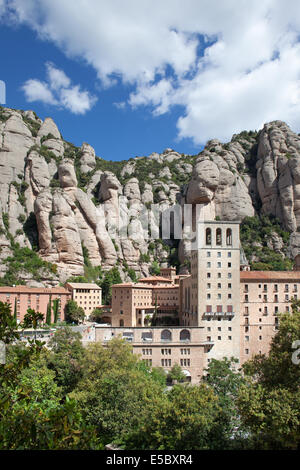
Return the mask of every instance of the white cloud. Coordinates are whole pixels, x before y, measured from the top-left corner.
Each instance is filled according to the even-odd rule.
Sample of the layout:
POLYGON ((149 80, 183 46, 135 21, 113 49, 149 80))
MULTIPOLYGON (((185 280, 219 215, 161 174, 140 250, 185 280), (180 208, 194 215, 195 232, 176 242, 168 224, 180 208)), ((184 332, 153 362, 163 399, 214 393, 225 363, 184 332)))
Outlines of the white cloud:
POLYGON ((87 112, 96 102, 96 98, 90 96, 89 92, 85 91, 80 91, 80 86, 74 86, 70 88, 63 88, 60 93, 61 102, 65 108, 69 109, 72 113, 77 114, 83 114, 87 112))
POLYGON ((75 114, 84 114, 93 107, 97 100, 96 97, 92 96, 89 92, 85 90, 81 91, 80 86, 76 85, 72 86, 70 78, 60 69, 56 68, 54 64, 48 62, 46 63, 47 73, 47 83, 36 79, 31 79, 25 82, 22 87, 28 102, 41 101, 46 104, 50 104, 59 107, 67 109, 75 114))
POLYGON ((59 90, 61 88, 67 88, 71 85, 71 81, 62 70, 58 69, 51 63, 47 63, 46 65, 47 69, 47 74, 49 82, 51 88, 55 90, 59 90))
POLYGON ((22 87, 26 98, 28 102, 41 101, 47 104, 57 105, 59 103, 55 99, 47 83, 35 79, 31 79, 26 81, 22 87))
MULTIPOLYGON (((266 121, 274 119, 286 120, 296 131, 300 125, 299 101, 300 57, 299 43, 300 23, 300 2, 296 0, 238 0, 163 0, 112 0, 105 2, 97 0, 77 0, 73 2, 54 0, 10 0, 10 11, 14 10, 16 21, 27 24, 37 32, 41 38, 52 41, 70 57, 83 59, 96 70, 99 78, 104 86, 112 86, 117 76, 125 83, 135 85, 135 90, 127 100, 132 107, 151 105, 154 114, 161 114, 169 111, 175 104, 183 106, 182 116, 178 120, 178 137, 189 137, 199 144, 213 137, 225 140, 238 130, 258 128, 266 121), (199 55, 198 46, 205 50, 199 55)), ((89 106, 89 100, 80 89, 67 84, 67 77, 48 69, 49 89, 55 92, 55 86, 68 91, 63 93, 64 105, 75 112, 81 112, 89 106)))

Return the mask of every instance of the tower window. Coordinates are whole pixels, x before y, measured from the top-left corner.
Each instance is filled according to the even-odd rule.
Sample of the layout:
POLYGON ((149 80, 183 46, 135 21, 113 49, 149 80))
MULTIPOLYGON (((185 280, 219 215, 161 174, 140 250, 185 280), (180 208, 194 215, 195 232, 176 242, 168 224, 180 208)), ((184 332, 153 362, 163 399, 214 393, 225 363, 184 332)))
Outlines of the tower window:
POLYGON ((211 245, 211 230, 212 229, 208 228, 206 230, 206 245, 211 245))
POLYGON ((232 231, 229 227, 226 231, 226 244, 228 245, 232 245, 232 231))
POLYGON ((217 228, 216 233, 216 245, 220 245, 218 246, 222 245, 222 233, 221 228, 217 228))

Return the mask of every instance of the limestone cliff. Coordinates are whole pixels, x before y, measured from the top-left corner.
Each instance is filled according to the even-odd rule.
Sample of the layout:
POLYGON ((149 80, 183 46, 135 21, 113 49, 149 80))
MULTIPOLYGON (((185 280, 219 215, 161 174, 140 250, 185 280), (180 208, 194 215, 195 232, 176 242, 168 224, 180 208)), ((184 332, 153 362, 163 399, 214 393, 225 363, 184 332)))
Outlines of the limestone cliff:
MULTIPOLYGON (((64 281, 72 276, 83 275, 87 252, 91 266, 101 266, 105 270, 118 264, 124 280, 130 271, 140 275, 147 275, 154 260, 166 265, 172 257, 179 255, 179 261, 183 265, 188 257, 188 240, 182 240, 179 245, 173 240, 155 241, 153 233, 159 235, 160 221, 149 212, 152 203, 157 203, 163 212, 175 204, 191 204, 194 208, 198 203, 205 207, 206 217, 233 220, 240 220, 257 212, 278 217, 284 228, 293 234, 293 250, 297 249, 298 241, 297 230, 300 224, 300 139, 284 122, 278 121, 266 124, 260 132, 245 132, 233 136, 231 142, 224 144, 216 140, 209 141, 201 152, 195 156, 180 154, 172 149, 167 149, 161 154, 153 153, 147 157, 137 157, 121 162, 109 162, 96 156, 95 151, 87 142, 79 148, 63 140, 59 130, 52 119, 48 118, 43 122, 31 111, 22 111, 0 108, 0 179, 1 183, 0 202, 0 234, 1 260, 5 260, 11 251, 10 238, 21 247, 34 248, 42 259, 56 266, 57 274, 53 282, 64 281), (122 236, 116 227, 122 227, 128 221, 128 236, 122 236), (148 216, 151 221, 150 227, 142 223, 148 216)), ((276 247, 282 244, 275 237, 276 247)), ((5 262, 0 273, 5 273, 5 262)))

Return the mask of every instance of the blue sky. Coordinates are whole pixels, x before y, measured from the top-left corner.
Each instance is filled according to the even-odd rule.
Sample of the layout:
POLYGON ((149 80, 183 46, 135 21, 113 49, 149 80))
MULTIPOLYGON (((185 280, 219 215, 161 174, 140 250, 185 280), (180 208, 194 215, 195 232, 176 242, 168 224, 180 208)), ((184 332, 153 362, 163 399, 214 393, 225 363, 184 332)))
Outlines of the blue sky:
POLYGON ((216 138, 226 143, 234 133, 261 128, 265 122, 278 119, 286 121, 294 131, 299 132, 300 80, 300 2, 296 0, 227 0, 221 3, 216 0, 125 0, 30 0, 0 0, 0 24, 1 56, 0 79, 5 81, 7 88, 6 106, 21 109, 33 109, 43 119, 49 115, 54 119, 65 139, 79 146, 85 141, 94 147, 97 155, 107 159, 118 160, 162 151, 169 146, 181 153, 197 154, 209 139, 216 138))
POLYGON ((132 90, 133 86, 121 84, 119 79, 117 84, 107 89, 102 89, 97 82, 97 75, 91 66, 86 65, 82 60, 70 60, 51 42, 38 40, 36 33, 27 27, 19 25, 11 27, 0 24, 0 43, 7 45, 0 52, 2 66, 0 74, 0 79, 6 83, 6 106, 18 109, 33 109, 41 119, 51 116, 58 126, 65 140, 80 146, 83 142, 87 142, 95 148, 97 155, 107 160, 122 160, 137 156, 149 155, 153 152, 161 153, 165 148, 172 148, 181 153, 195 154, 200 151, 201 145, 193 143, 191 139, 184 139, 179 142, 177 138, 176 121, 182 113, 182 106, 177 106, 172 111, 160 116, 153 116, 148 106, 134 109, 127 105, 125 109, 118 109, 113 103, 124 101, 132 90), (83 89, 87 89, 98 98, 96 103, 88 112, 83 115, 74 114, 67 110, 36 101, 29 103, 26 99, 22 86, 28 79, 37 78, 44 81, 46 77, 46 64, 48 60, 64 71, 68 77, 74 77, 74 83, 80 83, 83 89))

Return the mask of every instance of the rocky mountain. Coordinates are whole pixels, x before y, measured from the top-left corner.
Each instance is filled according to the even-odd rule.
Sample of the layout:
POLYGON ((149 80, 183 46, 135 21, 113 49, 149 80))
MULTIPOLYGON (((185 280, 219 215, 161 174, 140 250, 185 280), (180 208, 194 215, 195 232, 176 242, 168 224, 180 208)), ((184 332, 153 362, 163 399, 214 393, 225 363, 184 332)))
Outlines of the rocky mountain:
MULTIPOLYGON (((298 228, 300 224, 300 139, 284 122, 276 121, 266 124, 260 132, 249 131, 234 135, 228 144, 211 139, 199 154, 194 156, 181 154, 169 148, 163 152, 119 162, 110 162, 96 156, 93 148, 86 142, 79 148, 63 139, 59 130, 51 117, 41 121, 33 111, 23 111, 0 107, 0 214, 0 276, 9 283, 17 269, 19 278, 32 285, 44 284, 53 285, 75 276, 84 276, 87 270, 101 266, 104 271, 118 265, 123 280, 149 274, 156 262, 161 264, 176 263, 183 269, 189 262, 189 233, 193 228, 187 226, 183 241, 155 239, 141 221, 144 216, 149 216, 152 230, 159 235, 161 222, 149 212, 152 203, 158 204, 163 212, 175 204, 191 204, 194 209, 199 204, 204 207, 205 217, 232 220, 246 220, 257 215, 265 215, 279 219, 280 229, 288 233, 287 238, 274 230, 264 243, 282 257, 297 254, 300 243, 298 228), (122 237, 115 228, 124 220, 128 219, 129 237, 122 237), (28 257, 27 265, 21 262, 22 256, 28 257), (37 269, 31 268, 34 261, 37 269)), ((194 222, 198 216, 193 210, 194 222)))

